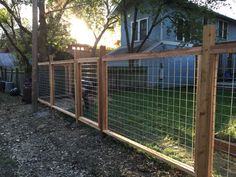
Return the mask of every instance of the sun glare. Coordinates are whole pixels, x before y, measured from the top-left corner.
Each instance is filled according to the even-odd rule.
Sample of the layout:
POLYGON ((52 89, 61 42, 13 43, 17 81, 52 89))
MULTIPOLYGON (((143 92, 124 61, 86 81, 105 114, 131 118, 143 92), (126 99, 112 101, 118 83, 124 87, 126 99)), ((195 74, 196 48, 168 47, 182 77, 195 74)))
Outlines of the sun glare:
MULTIPOLYGON (((83 44, 87 44, 92 46, 94 44, 95 40, 93 33, 88 27, 84 21, 79 19, 75 17, 73 17, 69 20, 71 24, 71 26, 70 31, 71 35, 77 42, 78 43, 83 44)), ((120 40, 120 29, 118 28, 113 32, 106 32, 103 37, 99 44, 100 45, 104 45, 108 47, 115 48, 117 47, 116 42, 117 44, 117 40, 120 40)))
POLYGON ((71 27, 70 31, 71 35, 77 42, 77 43, 93 45, 94 41, 95 40, 92 32, 87 26, 85 22, 77 18, 74 17, 70 19, 71 27))

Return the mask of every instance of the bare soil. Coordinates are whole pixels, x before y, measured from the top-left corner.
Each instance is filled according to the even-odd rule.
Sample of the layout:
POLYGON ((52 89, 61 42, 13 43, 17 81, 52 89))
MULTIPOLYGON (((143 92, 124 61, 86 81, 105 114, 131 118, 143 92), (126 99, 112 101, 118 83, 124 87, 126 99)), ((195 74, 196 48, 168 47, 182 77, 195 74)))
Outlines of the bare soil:
POLYGON ((125 176, 130 177, 149 177, 153 176, 176 177, 187 176, 187 175, 169 166, 111 138, 107 136, 103 136, 96 130, 81 123, 76 124, 74 120, 60 113, 52 111, 46 107, 40 106, 38 114, 31 114, 31 106, 23 104, 20 97, 11 97, 0 92, 0 177, 13 177, 17 176, 28 177, 106 177, 110 176, 113 177, 125 176))

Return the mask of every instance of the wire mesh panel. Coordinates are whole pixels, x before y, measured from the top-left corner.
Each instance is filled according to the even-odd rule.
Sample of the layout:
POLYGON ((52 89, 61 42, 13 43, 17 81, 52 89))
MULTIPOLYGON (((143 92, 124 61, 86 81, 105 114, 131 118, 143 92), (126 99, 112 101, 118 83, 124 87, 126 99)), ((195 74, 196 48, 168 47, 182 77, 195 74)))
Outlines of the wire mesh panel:
POLYGON ((50 91, 49 74, 49 65, 41 65, 43 66, 39 66, 39 79, 38 77, 39 81, 39 98, 45 101, 50 102, 50 91))
POLYGON ((74 65, 72 64, 66 64, 64 65, 54 65, 54 88, 55 104, 56 106, 72 113, 75 113, 75 103, 74 84, 74 65))
POLYGON ((217 89, 216 102, 216 110, 215 133, 215 142, 214 165, 214 170, 215 176, 219 176, 234 177, 236 176, 236 73, 235 75, 236 69, 236 54, 223 54, 219 56, 218 75, 217 89))
POLYGON ((81 65, 81 74, 82 84, 82 98, 83 102, 82 111, 82 116, 83 116, 93 121, 96 121, 97 123, 98 117, 98 78, 97 63, 84 63, 82 64, 81 65))
POLYGON ((154 149, 162 153, 187 164, 193 166, 193 162, 195 117, 196 78, 196 60, 195 56, 189 56, 187 57, 182 57, 138 60, 117 62, 108 62, 108 125, 109 129, 138 142, 154 149))

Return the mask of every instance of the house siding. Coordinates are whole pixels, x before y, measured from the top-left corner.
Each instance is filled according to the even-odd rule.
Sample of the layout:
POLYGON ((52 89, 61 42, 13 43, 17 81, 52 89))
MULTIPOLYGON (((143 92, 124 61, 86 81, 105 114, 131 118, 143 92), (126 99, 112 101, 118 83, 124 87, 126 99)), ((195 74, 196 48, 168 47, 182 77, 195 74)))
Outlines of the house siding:
MULTIPOLYGON (((162 40, 160 38, 161 28, 161 24, 158 24, 153 30, 148 40, 151 41, 158 41, 162 40)), ((134 17, 133 8, 130 8, 127 13, 128 30, 130 39, 131 41, 131 22, 133 21, 134 17)), ((121 17, 121 22, 122 20, 121 27, 121 45, 122 47, 127 46, 125 30, 124 23, 124 17, 121 17)), ((142 13, 138 12, 137 16, 137 20, 145 18, 148 18, 148 27, 149 29, 153 21, 152 16, 149 14, 142 13)))
MULTIPOLYGON (((186 57, 164 58, 139 60, 134 64, 139 67, 147 67, 147 74, 146 78, 147 86, 152 87, 167 88, 172 87, 193 86, 195 78, 196 56, 184 56, 186 57), (159 74, 162 72, 163 73, 163 77, 159 74)), ((151 47, 151 51, 157 51, 170 50, 179 47, 178 45, 167 45, 167 43, 160 44, 155 47, 155 45, 163 41, 178 42, 175 31, 173 28, 172 22, 168 19, 165 19, 162 23, 157 25, 153 30, 149 37, 148 41, 153 41, 153 46, 151 47)), ((228 28, 227 41, 231 41, 236 40, 236 23, 232 20, 226 21, 227 17, 223 20, 228 22, 228 28)), ((122 47, 127 47, 126 38, 124 26, 124 20, 125 19, 121 18, 122 21, 121 26, 121 43, 122 47)), ((228 55, 221 55, 222 73, 224 77, 227 70, 227 61, 228 55)), ((128 19, 127 17, 128 25, 129 35, 131 39, 131 23, 133 20, 133 8, 130 8, 128 12, 128 19)), ((137 15, 137 20, 145 18, 148 18, 148 27, 149 29, 153 19, 150 14, 144 14, 139 12, 137 15)), ((128 67, 129 65, 128 61, 123 62, 109 62, 108 65, 110 67, 114 66, 128 67)), ((218 21, 222 18, 218 17, 215 21, 218 29, 218 21)), ((233 63, 234 68, 236 68, 236 62, 233 63)), ((233 59, 235 60, 236 55, 233 55, 233 59)))

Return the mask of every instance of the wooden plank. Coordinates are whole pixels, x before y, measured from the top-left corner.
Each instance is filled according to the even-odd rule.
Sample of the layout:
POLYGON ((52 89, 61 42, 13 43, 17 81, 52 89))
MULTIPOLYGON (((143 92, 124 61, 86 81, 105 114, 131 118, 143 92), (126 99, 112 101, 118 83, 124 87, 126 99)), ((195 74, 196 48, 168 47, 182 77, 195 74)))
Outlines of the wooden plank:
POLYGON ((100 52, 99 69, 99 106, 98 111, 99 109, 99 114, 98 121, 99 127, 101 131, 109 129, 108 128, 108 120, 107 111, 108 107, 107 103, 108 97, 107 91, 108 93, 107 84, 108 79, 107 66, 107 62, 102 60, 104 59, 101 57, 104 56, 106 51, 106 50, 105 46, 101 46, 100 48, 100 52))
POLYGON ((104 130, 104 134, 105 133, 110 136, 120 141, 128 144, 138 149, 143 151, 148 154, 154 157, 171 165, 172 166, 177 168, 193 176, 195 176, 194 168, 184 163, 180 162, 165 155, 156 151, 141 144, 127 138, 123 136, 113 132, 109 130, 104 130))
POLYGON ((107 130, 108 128, 108 71, 107 62, 102 62, 102 101, 103 99, 102 106, 102 122, 103 130, 107 130))
POLYGON ((53 105, 55 104, 55 96, 54 91, 55 93, 54 85, 55 81, 54 66, 52 64, 53 60, 53 56, 51 54, 49 57, 50 64, 49 67, 49 76, 50 92, 50 104, 53 105))
POLYGON ((98 61, 99 59, 99 57, 93 57, 89 58, 81 58, 77 59, 79 63, 93 63, 98 61))
POLYGON ((78 53, 75 49, 74 51, 74 62, 75 60, 74 67, 74 78, 75 90, 74 88, 75 92, 75 109, 76 121, 78 122, 79 117, 82 115, 82 92, 81 75, 81 65, 76 58, 77 58, 78 53))
POLYGON ((103 61, 124 61, 128 60, 145 59, 153 59, 167 57, 187 56, 194 55, 201 55, 202 53, 202 47, 195 47, 191 48, 179 48, 174 50, 155 52, 145 52, 139 53, 127 54, 108 56, 103 57, 103 61))
POLYGON ((74 88, 75 94, 75 108, 76 122, 77 122, 80 115, 79 110, 79 103, 78 96, 79 98, 78 89, 78 65, 79 65, 76 61, 74 64, 74 84, 75 90, 74 88))
POLYGON ((49 62, 40 62, 39 61, 38 66, 42 66, 49 65, 49 62))
POLYGON ((219 139, 215 138, 215 144, 214 142, 215 150, 217 150, 223 152, 227 154, 229 153, 230 155, 236 157, 236 144, 234 143, 230 143, 227 141, 226 141, 219 139), (230 149, 230 153, 229 151, 230 149))
POLYGON ((79 104, 78 106, 78 110, 81 116, 82 114, 83 116, 83 107, 82 100, 83 96, 82 89, 82 66, 80 62, 78 65, 78 76, 77 74, 78 82, 78 100, 79 104))
POLYGON ((236 53, 236 42, 232 42, 234 43, 230 43, 218 44, 214 46, 211 46, 210 48, 211 52, 209 53, 213 54, 217 54, 230 53, 236 53))
POLYGON ((68 64, 66 65, 64 65, 65 75, 64 77, 65 81, 65 90, 66 94, 70 95, 69 94, 69 73, 68 64))
POLYGON ((105 128, 106 129, 108 128, 104 127, 104 126, 103 122, 107 120, 103 120, 104 118, 107 119, 106 115, 105 117, 104 117, 106 110, 105 110, 107 106, 106 105, 106 98, 107 100, 105 93, 106 95, 106 83, 104 81, 106 78, 106 72, 103 70, 106 69, 103 65, 102 57, 105 56, 106 52, 106 48, 105 46, 101 46, 99 51, 100 53, 100 58, 97 62, 98 78, 98 97, 98 122, 99 128, 101 131, 105 128))
POLYGON ((72 95, 72 81, 73 77, 72 64, 69 64, 68 67, 68 73, 69 87, 69 95, 72 95))
POLYGON ((215 25, 209 25, 204 27, 203 32, 203 49, 202 58, 201 55, 198 59, 198 70, 197 93, 197 97, 196 120, 196 128, 195 151, 195 171, 197 177, 212 177, 213 160, 214 140, 214 132, 215 110, 216 88, 217 64, 217 60, 216 55, 210 55, 210 47, 215 44, 215 25))
POLYGON ((19 78, 19 69, 17 67, 15 70, 15 77, 16 83, 16 87, 19 88, 19 81, 20 83, 19 78))
POLYGON ((76 118, 76 115, 75 114, 61 108, 57 106, 53 105, 52 108, 67 115, 73 118, 76 118))
POLYGON ((71 60, 67 60, 53 61, 52 64, 55 65, 63 65, 68 64, 72 64, 76 61, 73 59, 69 59, 71 60))
POLYGON ((65 110, 59 107, 54 105, 52 107, 50 103, 45 101, 41 99, 38 99, 38 100, 40 103, 50 107, 54 109, 67 115, 73 118, 76 118, 75 114, 65 110))
POLYGON ((98 130, 99 130, 98 123, 84 117, 80 116, 78 120, 98 130))
POLYGON ((40 102, 40 103, 45 105, 51 107, 51 104, 50 103, 39 98, 38 97, 38 102, 40 102))

